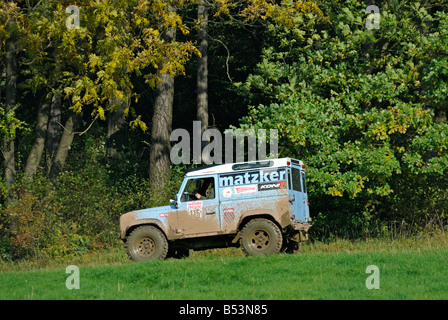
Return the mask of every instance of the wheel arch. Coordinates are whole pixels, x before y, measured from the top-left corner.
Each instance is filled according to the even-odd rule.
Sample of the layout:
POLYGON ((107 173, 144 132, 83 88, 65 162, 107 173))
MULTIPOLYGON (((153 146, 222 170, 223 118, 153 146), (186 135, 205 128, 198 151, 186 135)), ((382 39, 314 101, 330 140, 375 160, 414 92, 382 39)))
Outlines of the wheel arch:
POLYGON ((266 219, 276 224, 279 229, 281 230, 283 229, 279 222, 274 218, 274 216, 266 212, 264 213, 258 213, 245 215, 240 222, 238 226, 238 232, 240 232, 248 222, 254 219, 258 219, 261 218, 266 219))
POLYGON ((167 234, 164 229, 163 226, 160 221, 153 219, 145 219, 129 225, 126 230, 124 236, 122 234, 122 240, 126 241, 127 237, 138 227, 147 225, 148 226, 153 226, 160 230, 168 240, 167 234))

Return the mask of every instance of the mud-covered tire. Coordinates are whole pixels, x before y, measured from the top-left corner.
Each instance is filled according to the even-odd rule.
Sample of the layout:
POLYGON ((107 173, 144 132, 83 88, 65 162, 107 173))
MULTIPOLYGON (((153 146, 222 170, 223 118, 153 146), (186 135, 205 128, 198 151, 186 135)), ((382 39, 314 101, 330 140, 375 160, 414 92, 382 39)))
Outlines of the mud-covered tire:
POLYGON ((288 239, 286 240, 285 240, 283 244, 282 251, 283 252, 290 254, 298 254, 300 251, 302 244, 303 243, 294 240, 288 239))
POLYGON ((276 224, 269 220, 261 218, 250 220, 246 225, 245 225, 241 232, 240 244, 243 251, 247 256, 258 255, 269 255, 278 253, 282 246, 282 233, 276 224))
POLYGON ((162 231, 157 228, 153 226, 145 225, 146 226, 141 226, 133 230, 127 239, 126 244, 126 249, 128 257, 132 260, 136 261, 161 260, 166 258, 168 251, 168 242, 165 236, 162 231))
POLYGON ((170 247, 168 251, 167 258, 169 258, 180 259, 189 257, 189 250, 185 248, 176 248, 170 247))

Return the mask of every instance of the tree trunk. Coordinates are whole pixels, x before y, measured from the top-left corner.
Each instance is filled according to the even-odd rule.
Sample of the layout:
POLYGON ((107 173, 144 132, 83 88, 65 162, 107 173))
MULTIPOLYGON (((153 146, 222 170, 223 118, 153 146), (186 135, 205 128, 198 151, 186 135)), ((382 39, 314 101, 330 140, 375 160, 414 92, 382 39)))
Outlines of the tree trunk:
MULTIPOLYGON (((6 70, 6 112, 8 112, 14 108, 16 104, 16 96, 17 88, 16 84, 17 80, 16 44, 17 36, 17 27, 13 19, 8 24, 7 29, 10 35, 6 42, 5 66, 6 70)), ((15 168, 15 144, 14 137, 7 135, 4 139, 3 149, 4 159, 5 181, 8 188, 8 197, 11 199, 13 195, 12 187, 14 183, 16 171, 15 168)))
POLYGON ((64 129, 59 145, 58 149, 52 161, 50 170, 49 177, 52 182, 56 181, 56 179, 64 166, 69 151, 75 134, 75 130, 77 126, 78 122, 81 116, 75 113, 71 113, 65 124, 64 129))
POLYGON ((47 129, 46 144, 45 142, 47 157, 46 164, 47 175, 50 172, 51 164, 56 153, 59 147, 59 144, 61 137, 62 128, 61 123, 62 101, 60 93, 55 93, 52 98, 51 106, 50 111, 50 116, 47 129))
POLYGON ((50 104, 44 96, 42 101, 39 105, 37 117, 37 121, 35 131, 35 141, 32 147, 28 157, 25 169, 25 177, 31 177, 35 175, 43 153, 49 118, 50 104))
POLYGON ((209 117, 208 112, 208 55, 207 48, 208 46, 207 33, 208 15, 207 8, 204 3, 204 0, 200 0, 198 7, 198 20, 199 24, 198 31, 198 38, 199 50, 202 56, 198 58, 197 81, 197 120, 201 121, 201 135, 208 127, 208 121, 209 117))
POLYGON ((106 153, 108 158, 114 160, 119 159, 119 153, 127 143, 127 126, 124 118, 124 114, 125 108, 129 105, 130 101, 129 98, 122 101, 110 101, 111 104, 115 103, 116 105, 115 110, 110 112, 108 117, 107 140, 107 149, 106 153))
MULTIPOLYGON (((150 168, 149 172, 150 178, 150 187, 152 194, 156 194, 158 190, 163 190, 166 184, 169 180, 170 166, 170 136, 172 124, 174 89, 174 78, 168 73, 157 73, 162 81, 157 85, 156 92, 156 97, 154 107, 154 114, 152 120, 152 126, 150 150, 150 168)), ((175 36, 175 29, 170 28, 164 32, 164 37, 166 41, 173 41, 175 36)))
MULTIPOLYGON (((208 109, 208 41, 207 37, 208 15, 207 8, 204 0, 200 0, 198 6, 198 36, 197 34, 199 48, 198 48, 201 53, 201 57, 198 57, 197 78, 197 118, 201 123, 200 139, 202 139, 202 134, 209 126, 208 122, 209 118, 208 109)), ((206 141, 201 141, 201 150, 196 151, 201 153, 200 163, 210 163, 209 153, 202 154, 203 147, 210 142, 210 138, 206 141)), ((197 159, 192 162, 196 163, 198 159, 197 159)))

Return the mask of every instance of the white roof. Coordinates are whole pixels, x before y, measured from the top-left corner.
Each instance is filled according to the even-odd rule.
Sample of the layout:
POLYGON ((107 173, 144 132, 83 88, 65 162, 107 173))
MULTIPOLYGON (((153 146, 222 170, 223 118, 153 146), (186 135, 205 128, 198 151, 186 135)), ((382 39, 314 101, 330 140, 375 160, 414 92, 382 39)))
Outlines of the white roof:
POLYGON ((192 176, 196 176, 210 174, 223 173, 243 171, 248 170, 269 169, 279 167, 283 167, 290 166, 293 161, 299 165, 303 167, 303 163, 302 161, 290 158, 279 158, 277 159, 270 159, 253 161, 233 163, 220 164, 207 166, 200 168, 200 167, 186 173, 185 176, 189 177, 192 176), (266 161, 272 161, 273 165, 272 166, 256 168, 245 168, 237 170, 231 168, 236 164, 255 164, 258 162, 264 162, 266 161))

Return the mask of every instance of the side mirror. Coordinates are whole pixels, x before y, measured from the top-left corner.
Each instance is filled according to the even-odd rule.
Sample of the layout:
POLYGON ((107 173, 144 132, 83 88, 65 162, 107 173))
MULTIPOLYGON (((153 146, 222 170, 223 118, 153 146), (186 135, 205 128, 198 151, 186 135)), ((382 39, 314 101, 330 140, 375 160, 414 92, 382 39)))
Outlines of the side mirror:
POLYGON ((174 205, 176 209, 178 208, 177 197, 176 193, 174 196, 174 197, 176 200, 171 199, 169 200, 171 205, 174 205))

